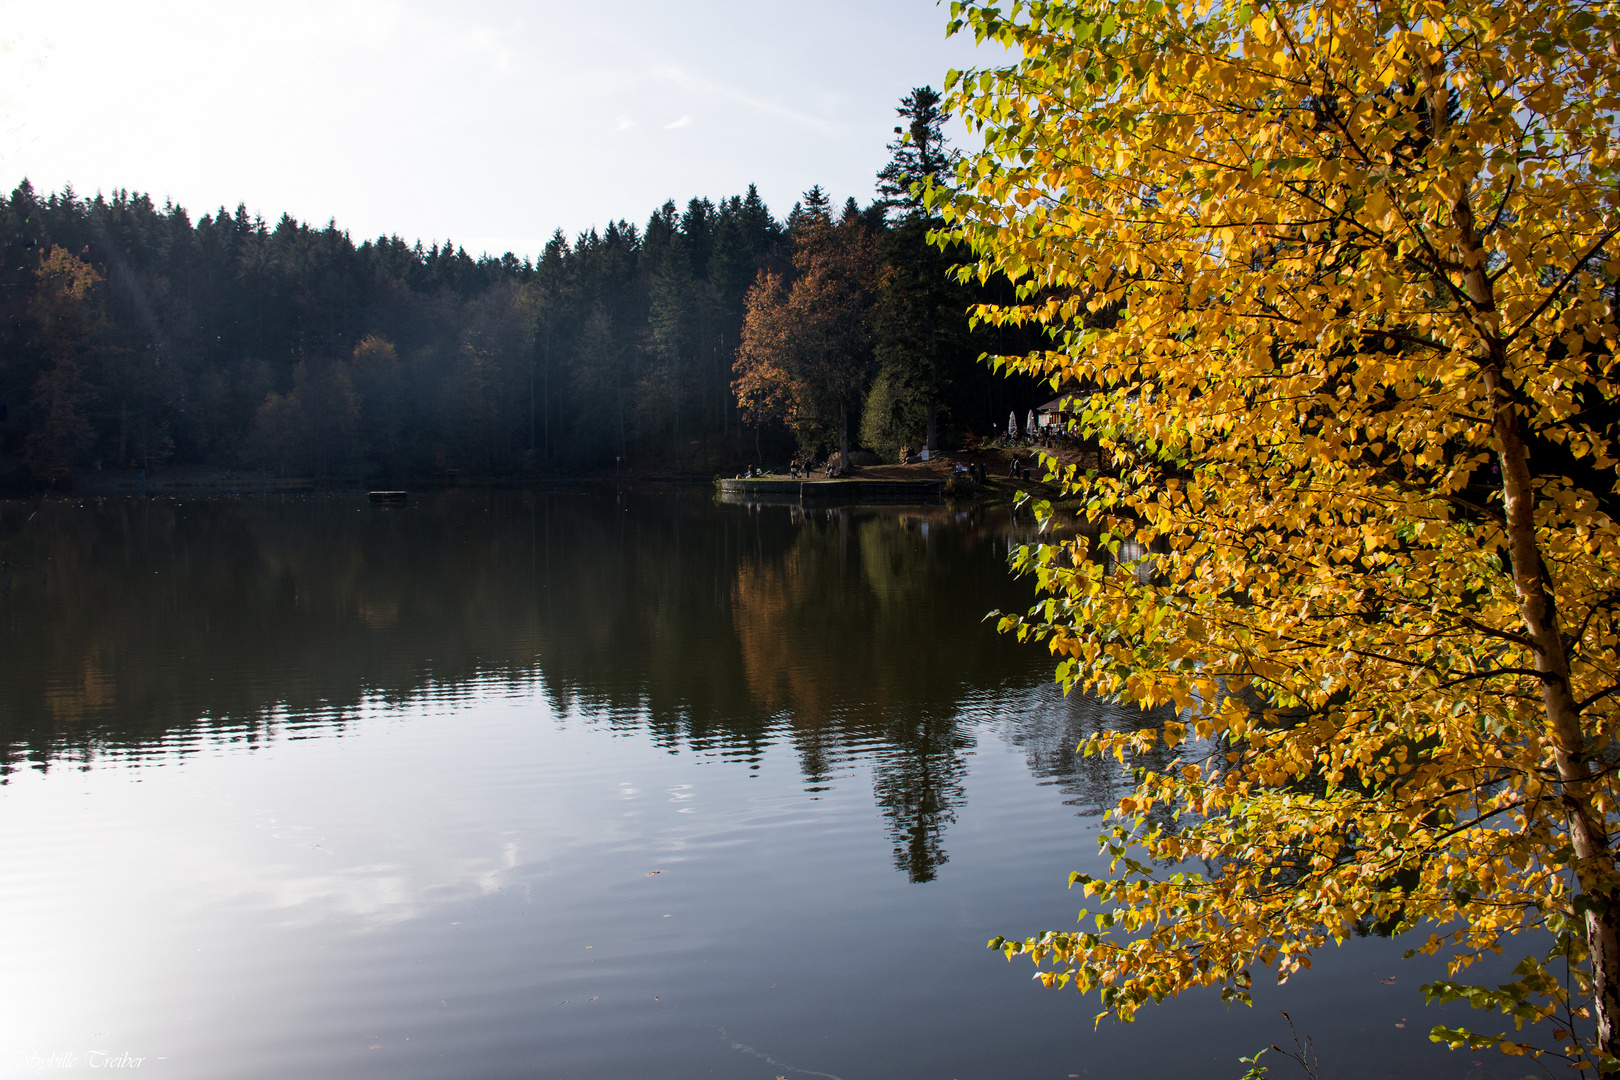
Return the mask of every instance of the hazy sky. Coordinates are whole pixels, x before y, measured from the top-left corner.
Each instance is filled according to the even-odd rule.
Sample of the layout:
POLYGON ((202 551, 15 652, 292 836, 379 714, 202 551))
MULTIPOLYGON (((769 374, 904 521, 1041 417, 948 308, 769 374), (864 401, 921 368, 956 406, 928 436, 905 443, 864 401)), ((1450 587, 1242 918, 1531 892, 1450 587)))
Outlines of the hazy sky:
POLYGON ((731 195, 754 181, 778 218, 812 183, 868 203, 895 124, 894 105, 914 85, 942 86, 946 70, 990 62, 967 38, 945 39, 948 8, 927 0, 826 0, 812 4, 752 0, 464 0, 455 4, 405 0, 0 0, 0 183, 7 192, 25 175, 41 191, 72 184, 79 195, 125 187, 183 204, 193 216, 242 202, 271 221, 283 211, 322 225, 331 217, 358 240, 387 232, 426 242, 451 238, 471 252, 535 254, 557 226, 571 234, 621 216, 640 224, 663 199, 731 195))

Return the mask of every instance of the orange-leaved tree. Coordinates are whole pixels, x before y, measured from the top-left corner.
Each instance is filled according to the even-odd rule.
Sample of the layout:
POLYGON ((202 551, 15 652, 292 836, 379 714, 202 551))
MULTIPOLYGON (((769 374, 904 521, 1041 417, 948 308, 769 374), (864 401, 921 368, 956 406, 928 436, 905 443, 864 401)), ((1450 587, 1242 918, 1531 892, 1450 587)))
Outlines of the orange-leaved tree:
POLYGON ((1297 972, 1317 949, 1369 926, 1413 934, 1421 951, 1451 956, 1450 976, 1426 989, 1552 1026, 1553 1042, 1437 1026, 1433 1038, 1520 1053, 1561 1053, 1583 1068, 1620 1067, 1620 744, 1620 552, 1616 356, 1620 277, 1620 8, 1581 0, 1020 0, 953 4, 953 27, 1018 51, 1010 65, 953 76, 951 107, 985 137, 986 150, 962 165, 955 190, 934 196, 950 222, 941 239, 970 243, 977 261, 962 272, 1014 278, 1020 302, 978 310, 980 319, 1048 327, 1051 348, 996 361, 1075 388, 1083 428, 1104 442, 1104 469, 1057 469, 1091 536, 1027 547, 1017 562, 1037 574, 1047 598, 1004 626, 1052 647, 1064 685, 1181 709, 1163 728, 1091 739, 1084 750, 1128 759, 1162 743, 1179 761, 1141 774, 1102 837, 1113 871, 1074 879, 1106 903, 1094 927, 991 943, 1034 958, 1046 982, 1099 989, 1105 1008, 1127 1019, 1143 1003, 1204 985, 1244 1000, 1253 969, 1297 972), (1500 987, 1458 982, 1471 961, 1528 931, 1539 945, 1500 987))
POLYGON ((748 295, 734 370, 737 376, 732 386, 748 423, 758 424, 777 419, 785 421, 805 448, 832 442, 848 460, 848 409, 859 401, 869 381, 873 344, 873 313, 879 275, 875 239, 858 216, 848 213, 837 225, 822 211, 806 214, 795 232, 792 281, 763 269, 748 295))

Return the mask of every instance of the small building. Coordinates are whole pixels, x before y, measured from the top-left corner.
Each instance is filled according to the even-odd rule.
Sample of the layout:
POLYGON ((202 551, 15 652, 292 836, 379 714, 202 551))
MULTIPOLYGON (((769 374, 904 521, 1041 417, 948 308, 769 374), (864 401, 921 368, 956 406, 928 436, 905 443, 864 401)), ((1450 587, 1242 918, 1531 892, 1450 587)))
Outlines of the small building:
POLYGON ((1077 419, 1085 404, 1085 395, 1077 391, 1070 391, 1036 408, 1034 412, 1038 429, 1043 433, 1067 432, 1071 421, 1077 419))

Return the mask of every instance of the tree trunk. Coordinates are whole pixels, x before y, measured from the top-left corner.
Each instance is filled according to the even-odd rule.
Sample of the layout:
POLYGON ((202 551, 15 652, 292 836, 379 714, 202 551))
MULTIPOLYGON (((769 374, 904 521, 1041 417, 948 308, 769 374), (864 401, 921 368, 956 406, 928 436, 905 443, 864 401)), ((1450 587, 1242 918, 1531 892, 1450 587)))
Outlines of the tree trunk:
POLYGON ((1620 1056, 1620 890, 1603 814, 1594 806, 1588 744, 1581 723, 1581 709, 1573 695, 1568 647, 1563 637, 1550 573, 1540 551, 1534 524, 1535 490, 1513 390, 1506 380, 1507 356, 1492 286, 1486 271, 1486 254, 1476 235, 1474 215, 1466 197, 1458 201, 1454 214, 1464 258, 1464 286, 1486 354, 1480 365, 1490 407, 1504 502, 1504 521, 1520 615, 1533 649, 1545 714, 1553 735, 1552 751, 1576 862, 1574 868, 1582 896, 1590 901, 1583 916, 1590 951, 1597 1050, 1604 1055, 1620 1056))
POLYGON ((847 470, 849 466, 849 453, 847 411, 844 403, 840 401, 838 416, 839 463, 840 467, 847 470))
POLYGON ((722 447, 730 432, 730 421, 732 409, 732 399, 730 387, 726 376, 724 360, 725 355, 724 336, 722 336, 718 347, 720 352, 720 398, 722 447))
POLYGON ((926 441, 925 445, 931 459, 937 448, 937 408, 934 401, 930 400, 927 407, 926 420, 926 441))
POLYGON ((544 453, 548 468, 554 463, 554 445, 551 426, 551 397, 550 393, 551 381, 551 330, 548 324, 546 329, 542 392, 544 453))
POLYGON ((674 406, 673 439, 674 471, 678 475, 680 471, 680 439, 681 403, 682 393, 680 359, 677 352, 674 363, 674 406))
POLYGON ((1541 674, 1543 705, 1554 736, 1553 752, 1576 860, 1576 875, 1582 895, 1593 902, 1583 915, 1591 956, 1597 1045, 1600 1053, 1620 1057, 1620 891, 1615 888, 1615 862, 1602 816, 1593 807, 1587 744, 1581 724, 1581 709, 1573 697, 1568 656, 1548 572, 1533 531, 1534 493, 1527 452, 1518 428, 1516 407, 1498 364, 1491 364, 1484 373, 1494 413, 1493 430, 1497 439, 1513 577, 1525 628, 1534 646, 1536 670, 1541 674))

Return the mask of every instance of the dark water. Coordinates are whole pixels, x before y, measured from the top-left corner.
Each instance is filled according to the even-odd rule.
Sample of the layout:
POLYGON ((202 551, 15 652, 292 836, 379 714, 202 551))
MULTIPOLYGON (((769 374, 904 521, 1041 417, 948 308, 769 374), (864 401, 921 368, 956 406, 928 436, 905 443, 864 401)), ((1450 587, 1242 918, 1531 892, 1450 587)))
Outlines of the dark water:
POLYGON ((1046 990, 983 946, 988 937, 1071 925, 1080 899, 1063 888, 1069 869, 1095 869, 1096 812, 1119 790, 1119 774, 1069 753, 1088 730, 1141 718, 1054 691, 1046 655, 998 637, 981 616, 1031 600, 1002 564, 1013 526, 937 510, 823 511, 716 505, 705 491, 441 495, 386 509, 357 498, 0 502, 0 1073, 85 1072, 119 1063, 161 1077, 706 1077, 745 1078, 1238 1077, 1238 1058, 1288 1034, 1279 1007, 1316 1040, 1325 1076, 1519 1076, 1527 1070, 1434 1047, 1427 1027, 1464 1018, 1423 1007, 1416 985, 1435 971, 1398 960, 1399 944, 1359 940, 1247 1010, 1198 994, 1094 1031, 1095 1000, 1046 990))

